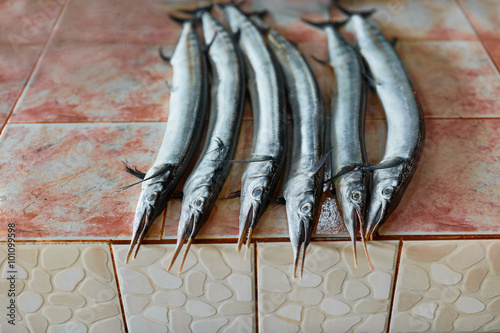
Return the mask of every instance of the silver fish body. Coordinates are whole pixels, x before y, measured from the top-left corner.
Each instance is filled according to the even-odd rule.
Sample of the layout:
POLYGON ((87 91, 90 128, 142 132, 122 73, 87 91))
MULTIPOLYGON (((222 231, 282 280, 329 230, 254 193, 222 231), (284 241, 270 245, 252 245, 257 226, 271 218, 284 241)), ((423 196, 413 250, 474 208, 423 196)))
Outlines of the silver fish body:
POLYGON ((276 189, 284 162, 285 152, 285 115, 284 88, 280 75, 278 65, 266 45, 262 35, 255 25, 233 4, 225 4, 223 8, 230 26, 233 32, 239 31, 239 45, 245 57, 250 95, 253 113, 253 142, 248 164, 243 173, 242 180, 240 214, 239 218, 240 234, 239 249, 246 236, 249 245, 253 230, 269 203, 269 199, 276 189))
POLYGON ((370 238, 385 221, 398 205, 417 167, 423 148, 425 133, 425 127, 423 114, 405 68, 403 64, 393 47, 370 21, 359 15, 352 15, 351 20, 356 36, 357 43, 364 58, 376 83, 376 91, 383 106, 386 117, 388 130, 385 152, 379 165, 390 164, 398 160, 403 162, 391 167, 375 169, 373 173, 373 181, 367 214, 366 235, 370 238))
POLYGON ((203 123, 205 117, 208 92, 206 65, 206 58, 202 49, 192 21, 184 21, 181 36, 170 61, 173 69, 172 90, 170 98, 169 116, 162 143, 152 167, 147 172, 142 183, 142 189, 136 209, 133 225, 133 233, 127 260, 136 245, 135 255, 138 251, 143 238, 153 222, 163 211, 191 161, 197 148, 201 135, 203 123))
POLYGON ((317 80, 308 62, 297 48, 276 31, 268 28, 260 18, 252 15, 252 20, 258 25, 266 28, 266 35, 268 43, 280 66, 293 116, 293 136, 289 169, 283 187, 283 191, 286 207, 290 238, 294 254, 295 275, 302 246, 302 268, 305 260, 305 252, 310 240, 320 209, 321 198, 323 183, 323 168, 317 166, 324 153, 325 113, 323 101, 317 80))
POLYGON ((189 245, 209 216, 219 194, 230 172, 231 166, 230 160, 233 158, 241 124, 246 89, 245 82, 244 63, 231 34, 223 27, 206 10, 200 13, 206 43, 210 45, 208 52, 212 77, 210 118, 207 137, 201 154, 194 169, 185 183, 181 214, 178 229, 177 255, 185 240, 189 240, 189 245))
POLYGON ((328 37, 329 63, 334 70, 336 81, 336 86, 332 95, 332 113, 330 137, 330 142, 333 149, 332 154, 332 175, 341 175, 334 179, 337 200, 342 208, 343 221, 354 244, 358 227, 362 226, 366 209, 367 191, 367 176, 366 171, 352 168, 366 165, 367 161, 364 139, 364 123, 366 99, 366 86, 363 74, 365 70, 359 53, 342 36, 332 25, 324 27, 328 37), (354 169, 343 174, 344 170, 354 169))

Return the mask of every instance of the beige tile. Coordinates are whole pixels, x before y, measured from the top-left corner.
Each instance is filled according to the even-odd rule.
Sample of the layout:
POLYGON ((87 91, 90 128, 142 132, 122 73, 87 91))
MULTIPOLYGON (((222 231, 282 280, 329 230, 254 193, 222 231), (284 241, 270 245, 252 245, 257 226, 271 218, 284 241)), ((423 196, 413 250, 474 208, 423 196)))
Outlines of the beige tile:
POLYGON ((11 302, 15 301, 16 310, 7 312, 13 316, 3 315, 0 320, 0 332, 47 332, 89 332, 125 332, 118 293, 109 247, 108 243, 82 244, 51 244, 16 244, 15 265, 3 253, 0 258, 2 277, 0 303, 2 309, 7 309, 11 302), (7 321, 14 320, 15 326, 7 321), (9 280, 12 274, 16 279, 9 280))
POLYGON ((238 253, 234 244, 204 244, 202 245, 193 245, 188 255, 181 274, 177 275, 180 259, 176 261, 170 273, 166 271, 174 251, 175 245, 144 245, 135 260, 125 265, 124 261, 129 245, 113 245, 122 298, 124 303, 127 326, 130 333, 148 331, 149 333, 158 332, 245 332, 255 332, 255 293, 253 245, 245 258, 245 252, 238 253))
POLYGON ((392 314, 391 332, 487 332, 500 330, 500 315, 498 307, 500 300, 500 276, 498 256, 500 249, 500 240, 457 240, 455 241, 412 241, 404 242, 394 299, 395 303, 392 314))
POLYGON ((291 245, 287 243, 258 243, 258 286, 259 332, 385 332, 390 306, 398 243, 397 241, 369 242, 368 247, 374 269, 371 273, 361 247, 358 245, 358 268, 354 266, 351 242, 314 242, 308 247, 303 277, 292 278, 292 263, 293 259, 291 245))

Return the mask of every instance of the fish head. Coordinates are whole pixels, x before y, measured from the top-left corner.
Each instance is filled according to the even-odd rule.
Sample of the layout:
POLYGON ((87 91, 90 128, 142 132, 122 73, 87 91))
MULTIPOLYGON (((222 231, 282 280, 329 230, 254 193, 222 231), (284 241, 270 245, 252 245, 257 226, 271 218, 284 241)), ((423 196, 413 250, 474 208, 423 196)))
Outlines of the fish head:
POLYGON ((355 240, 357 227, 364 224, 364 217, 366 209, 367 195, 367 176, 365 171, 352 171, 342 176, 335 180, 336 190, 336 195, 342 209, 343 220, 351 238, 355 240))
POLYGON ((316 218, 318 214, 320 205, 320 196, 321 192, 314 178, 306 179, 299 179, 295 178, 289 180, 285 186, 285 194, 287 219, 289 228, 289 235, 294 255, 294 276, 296 276, 301 246, 302 248, 302 271, 304 266, 305 252, 310 240, 315 224, 316 218), (291 186, 286 185, 291 184, 291 186))
POLYGON ((142 190, 136 208, 133 225, 133 231, 132 238, 126 261, 127 259, 127 262, 135 246, 136 248, 134 257, 136 256, 143 239, 145 235, 148 231, 156 218, 161 214, 166 207, 171 195, 173 191, 171 184, 170 172, 166 170, 166 173, 159 176, 151 178, 142 183, 142 190))
POLYGON ((179 239, 183 238, 184 240, 188 238, 193 238, 195 237, 205 221, 208 217, 206 213, 211 211, 211 209, 215 203, 215 198, 213 198, 213 192, 209 186, 198 186, 195 188, 189 186, 189 190, 185 191, 183 199, 178 229, 178 235, 179 239))
POLYGON ((245 171, 243 177, 240 202, 239 227, 240 234, 239 237, 238 250, 249 232, 247 246, 250 243, 251 233, 257 224, 260 217, 268 205, 270 197, 275 187, 277 171, 278 167, 276 163, 270 162, 256 162, 249 165, 245 171))
POLYGON ((373 174, 373 179, 370 202, 367 211, 366 236, 371 237, 385 221, 398 204, 404 191, 403 182, 400 176, 400 172, 396 171, 399 167, 385 169, 375 170, 373 174))

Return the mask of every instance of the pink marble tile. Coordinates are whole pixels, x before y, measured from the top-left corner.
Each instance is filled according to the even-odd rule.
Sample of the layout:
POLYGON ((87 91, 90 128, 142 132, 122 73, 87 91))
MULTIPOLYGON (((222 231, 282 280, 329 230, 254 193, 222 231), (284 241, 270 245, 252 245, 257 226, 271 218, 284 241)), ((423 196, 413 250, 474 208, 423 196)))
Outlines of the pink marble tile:
POLYGON ((0 42, 9 44, 14 50, 18 50, 20 45, 29 44, 42 44, 46 41, 55 22, 66 0, 5 0, 0 2, 0 42))
POLYGON ((465 10, 465 11, 478 33, 481 39, 500 39, 500 7, 498 1, 494 0, 458 0, 465 10))
MULTIPOLYGON (((2 157, 0 172, 5 180, 0 187, 0 235, 5 238, 7 222, 15 222, 17 226, 17 237, 21 239, 126 239, 130 237, 135 208, 141 189, 139 185, 124 191, 119 191, 120 187, 134 183, 136 179, 124 171, 122 161, 127 160, 142 170, 147 170, 154 160, 164 132, 165 123, 152 123, 149 124, 8 124, 0 140, 0 153, 2 157)), ((161 223, 157 223, 150 232, 150 237, 159 238, 161 223)))
MULTIPOLYGON (((452 0, 436 1, 406 0, 397 1, 381 0, 359 0, 341 3, 348 9, 361 10, 375 9, 374 20, 378 22, 383 33, 389 39, 396 37, 401 40, 476 40, 477 38, 472 27, 456 2, 452 0)), ((314 21, 324 20, 329 14, 324 2, 313 5, 309 2, 293 2, 293 10, 287 9, 286 14, 273 14, 273 18, 278 21, 278 29, 287 37, 295 41, 307 41, 323 39, 322 33, 301 23, 296 22, 302 16, 314 21)), ((344 20, 345 16, 335 8, 332 12, 334 20, 344 20)), ((282 6, 287 6, 284 0, 276 3, 283 3, 282 6)), ((352 39, 352 34, 348 32, 349 38, 352 39)), ((275 3, 272 7, 278 7, 275 3)))
MULTIPOLYGON (((414 177, 397 209, 381 229, 381 234, 429 234, 496 233, 500 231, 498 220, 500 213, 500 188, 498 182, 500 171, 500 119, 441 119, 437 120, 426 119, 426 139, 422 158, 414 177)), ((368 127, 370 137, 381 137, 377 132, 383 132, 384 121, 380 120, 379 125, 368 127)), ((383 144, 377 144, 373 150, 381 156, 383 152, 383 144)))
POLYGON ((165 81, 171 78, 171 67, 159 58, 157 46, 117 45, 85 45, 81 44, 63 45, 51 44, 41 60, 40 66, 26 93, 10 119, 14 122, 71 122, 94 121, 162 121, 168 118, 169 92, 165 81))
POLYGON ((407 68, 413 84, 419 96, 425 116, 433 117, 498 117, 500 108, 500 75, 480 42, 458 42, 401 42, 396 48, 407 68))
POLYGON ((12 110, 35 64, 37 57, 41 50, 41 46, 20 46, 17 53, 8 45, 0 45, 0 74, 0 123, 6 122, 5 121, 12 110))
POLYGON ((490 56, 494 62, 497 68, 500 69, 500 42, 494 41, 484 41, 483 44, 486 48, 489 53, 490 56))
POLYGON ((68 0, 68 3, 54 34, 55 41, 78 41, 108 43, 164 43, 176 42, 181 30, 180 26, 167 17, 171 11, 177 7, 160 0, 147 0, 143 1, 125 0, 68 0))
MULTIPOLYGON (((241 189, 241 177, 246 164, 235 163, 232 168, 231 173, 223 188, 209 219, 199 232, 197 239, 222 237, 237 238, 239 231, 238 221, 240 206, 240 198, 225 199, 232 193, 241 189)), ((259 222, 254 232, 254 239, 272 237, 288 237, 288 227, 285 206, 271 203, 259 222)), ((319 237, 345 235, 346 232, 339 214, 335 198, 329 193, 324 193, 322 200, 322 207, 315 234, 319 237)), ((180 216, 181 200, 172 200, 167 209, 163 238, 168 239, 176 238, 178 223, 180 216)), ((244 120, 236 152, 235 159, 240 160, 247 159, 251 149, 253 130, 252 120, 244 120)))

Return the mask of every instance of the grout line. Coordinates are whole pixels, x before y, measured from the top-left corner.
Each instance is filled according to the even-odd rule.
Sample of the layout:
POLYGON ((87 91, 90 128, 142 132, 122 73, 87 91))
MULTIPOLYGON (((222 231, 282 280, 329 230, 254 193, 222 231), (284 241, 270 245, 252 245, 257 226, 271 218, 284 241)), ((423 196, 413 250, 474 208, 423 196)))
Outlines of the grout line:
POLYGON ((478 39, 493 65, 496 69, 498 74, 500 75, 500 64, 497 65, 491 53, 486 46, 484 42, 488 40, 489 39, 483 39, 473 23, 473 20, 470 18, 466 9, 459 0, 455 0, 458 6, 462 12, 465 16, 472 28, 475 34, 477 35, 478 39))
MULTIPOLYGON (((29 122, 15 121, 10 121, 7 119, 9 125, 48 125, 81 124, 164 124, 168 122, 168 120, 136 120, 132 121, 128 120, 94 121, 39 121, 41 122, 33 121, 29 122)), ((456 120, 500 120, 500 115, 496 116, 462 116, 459 115, 450 117, 432 116, 425 116, 425 120, 447 120, 451 121, 456 120)), ((385 117, 373 117, 365 119, 368 121, 372 121, 385 120, 385 117)), ((252 118, 248 118, 243 121, 252 121, 252 118)), ((499 72, 500 72, 500 67, 498 68, 499 72)), ((497 66, 494 64, 495 68, 497 66)))
POLYGON ((396 264, 394 274, 394 280, 393 284, 391 301, 389 309, 388 319, 387 326, 387 332, 390 332, 390 328, 392 320, 392 314, 395 302, 396 289, 398 273, 399 273, 399 269, 402 253, 403 241, 401 238, 399 241, 398 247, 398 251, 396 259, 396 264))
POLYGON ((160 231, 160 240, 164 240, 163 236, 164 234, 164 230, 166 223, 166 212, 168 208, 168 204, 166 208, 167 209, 164 209, 162 213, 163 217, 162 218, 162 225, 160 231))
MULTIPOLYGON (((399 240, 406 241, 435 241, 458 240, 500 240, 500 233, 474 234, 465 233, 463 234, 426 234, 404 235, 390 235, 380 236, 373 240, 374 242, 379 241, 399 240)), ((40 243, 84 243, 107 242, 111 240, 109 239, 100 238, 92 239, 71 239, 20 239, 16 240, 19 244, 40 243)), ((194 244, 235 244, 239 240, 235 237, 230 238, 196 238, 194 244)), ((289 237, 283 236, 281 237, 254 237, 252 243, 257 244, 258 242, 265 243, 270 243, 289 242, 289 237)), ((311 239, 311 243, 320 242, 344 242, 349 240, 348 236, 341 235, 337 236, 333 236, 326 237, 315 237, 311 239)), ((142 245, 151 244, 176 244, 176 238, 166 238, 160 240, 151 239, 143 241, 142 245)), ((118 245, 129 244, 130 239, 111 239, 113 243, 118 245)), ((0 240, 0 244, 6 244, 7 240, 0 240)))
POLYGON ((33 79, 43 55, 44 55, 47 49, 48 44, 51 39, 52 34, 66 6, 67 0, 65 0, 57 17, 54 23, 46 40, 43 44, 41 51, 36 59, 32 69, 19 94, 12 108, 4 122, 4 126, 0 130, 0 137, 2 136, 7 126, 6 126, 20 102, 28 87, 33 79))
POLYGON ((122 310, 122 314, 124 326, 124 331, 128 333, 128 330, 126 318, 125 313, 125 309, 122 297, 121 290, 118 277, 118 273, 116 265, 115 256, 112 245, 113 245, 112 239, 111 241, 110 239, 108 243, 109 245, 110 251, 113 268, 115 273, 115 277, 117 288, 120 305, 122 310))
POLYGON ((259 310, 258 303, 258 299, 259 301, 258 294, 258 265, 257 257, 258 255, 257 242, 254 242, 254 269, 255 289, 255 296, 254 294, 255 302, 255 333, 259 333, 259 313, 258 308, 259 310))

